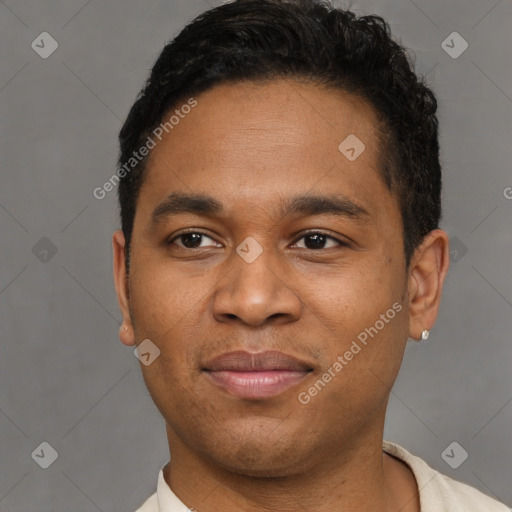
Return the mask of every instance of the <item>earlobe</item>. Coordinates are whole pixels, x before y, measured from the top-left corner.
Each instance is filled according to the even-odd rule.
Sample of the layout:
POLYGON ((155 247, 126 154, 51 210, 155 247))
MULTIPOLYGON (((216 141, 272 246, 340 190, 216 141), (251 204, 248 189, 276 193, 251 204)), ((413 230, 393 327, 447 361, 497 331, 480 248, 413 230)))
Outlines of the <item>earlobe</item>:
POLYGON ((119 331, 119 335, 120 341, 124 344, 128 346, 132 346, 135 345, 135 339, 132 325, 128 326, 123 322, 123 323, 120 327, 119 331))
POLYGON ((129 346, 135 345, 135 336, 130 312, 129 297, 129 282, 126 270, 125 259, 125 238, 122 230, 117 230, 113 235, 112 243, 113 245, 113 266, 114 280, 118 301, 123 318, 123 322, 119 331, 119 337, 122 343, 129 346))
POLYGON ((443 286, 449 263, 448 235, 443 230, 437 229, 427 234, 420 245, 415 251, 410 263, 408 287, 409 297, 409 337, 418 340, 425 338, 424 330, 429 331, 434 325, 439 309, 443 286))

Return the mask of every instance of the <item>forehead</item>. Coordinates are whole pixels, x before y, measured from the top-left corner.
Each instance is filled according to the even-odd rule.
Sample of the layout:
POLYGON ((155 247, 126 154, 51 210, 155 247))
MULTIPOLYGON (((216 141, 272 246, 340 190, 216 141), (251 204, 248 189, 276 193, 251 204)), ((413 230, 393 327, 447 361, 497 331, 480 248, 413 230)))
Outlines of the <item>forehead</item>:
MULTIPOLYGON (((320 154, 338 156, 338 146, 346 136, 353 135, 365 140, 369 156, 377 149, 378 131, 377 121, 373 108, 361 98, 339 90, 328 89, 312 83, 300 83, 286 78, 263 83, 244 82, 218 85, 197 97, 197 107, 179 121, 178 125, 172 127, 153 151, 153 160, 163 155, 169 149, 181 150, 180 154, 187 157, 189 163, 204 157, 204 151, 195 151, 208 146, 209 154, 219 159, 225 157, 232 161, 237 155, 247 163, 248 155, 259 157, 263 152, 279 149, 279 153, 273 156, 296 156, 297 160, 305 156, 313 158, 320 154)), ((180 110, 180 103, 172 111, 180 110)))
MULTIPOLYGON (((268 201, 275 203, 285 198, 311 192, 332 194, 338 192, 358 203, 377 203, 391 199, 379 172, 379 128, 373 107, 359 97, 340 91, 280 78, 271 82, 258 84, 251 82, 219 85, 196 97, 197 105, 186 114, 181 113, 179 121, 171 126, 151 152, 147 163, 145 180, 140 193, 142 213, 146 217, 150 215, 149 207, 156 204, 175 191, 202 194, 216 197, 225 204, 242 206, 250 202, 254 209, 268 201)), ((164 121, 180 108, 179 103, 164 117, 164 121)))

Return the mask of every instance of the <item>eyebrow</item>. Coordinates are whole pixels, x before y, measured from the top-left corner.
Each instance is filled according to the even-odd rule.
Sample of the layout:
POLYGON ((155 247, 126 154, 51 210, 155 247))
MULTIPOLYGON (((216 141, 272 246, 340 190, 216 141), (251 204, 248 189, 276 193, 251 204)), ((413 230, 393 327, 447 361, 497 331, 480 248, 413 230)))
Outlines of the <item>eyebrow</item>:
MULTIPOLYGON (((287 199, 283 199, 280 203, 280 207, 276 213, 281 217, 296 214, 307 216, 327 214, 332 214, 346 217, 361 221, 368 221, 371 215, 364 207, 343 196, 335 195, 303 195, 287 199)), ((158 205, 151 213, 150 226, 155 227, 164 219, 175 215, 186 214, 193 214, 212 217, 221 215, 224 210, 223 204, 212 197, 204 195, 195 194, 173 193, 158 205)))

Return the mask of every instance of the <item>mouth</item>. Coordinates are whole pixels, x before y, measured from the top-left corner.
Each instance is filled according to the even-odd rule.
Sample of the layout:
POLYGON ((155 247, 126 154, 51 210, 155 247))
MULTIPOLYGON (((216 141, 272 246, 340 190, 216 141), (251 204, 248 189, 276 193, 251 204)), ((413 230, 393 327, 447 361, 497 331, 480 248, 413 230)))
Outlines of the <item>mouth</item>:
POLYGON ((275 396, 300 383, 313 369, 310 365, 291 356, 277 351, 269 351, 257 353, 253 353, 242 351, 237 351, 224 354, 212 360, 202 369, 205 376, 215 385, 231 395, 246 399, 261 399, 275 396))

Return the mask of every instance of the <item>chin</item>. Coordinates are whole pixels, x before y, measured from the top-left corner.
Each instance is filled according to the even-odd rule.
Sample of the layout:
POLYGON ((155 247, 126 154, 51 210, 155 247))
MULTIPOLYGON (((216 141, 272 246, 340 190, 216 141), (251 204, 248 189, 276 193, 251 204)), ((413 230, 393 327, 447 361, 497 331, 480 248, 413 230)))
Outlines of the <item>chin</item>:
POLYGON ((261 449, 252 450, 245 447, 228 457, 222 457, 222 460, 216 460, 216 463, 233 473, 243 476, 255 478, 282 478, 294 475, 302 472, 306 462, 300 464, 295 455, 291 460, 291 451, 284 453, 273 453, 271 456, 267 453, 261 453, 261 449))
POLYGON ((305 471, 312 459, 311 455, 315 450, 304 446, 304 437, 299 430, 291 433, 288 427, 286 433, 273 422, 267 423, 260 420, 249 429, 247 423, 244 428, 226 429, 229 434, 225 435, 222 440, 216 439, 220 442, 212 443, 206 450, 210 458, 217 464, 234 473, 244 476, 262 478, 272 478, 285 477, 305 471))

